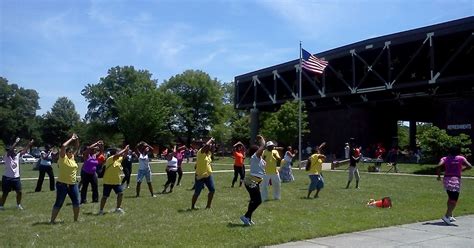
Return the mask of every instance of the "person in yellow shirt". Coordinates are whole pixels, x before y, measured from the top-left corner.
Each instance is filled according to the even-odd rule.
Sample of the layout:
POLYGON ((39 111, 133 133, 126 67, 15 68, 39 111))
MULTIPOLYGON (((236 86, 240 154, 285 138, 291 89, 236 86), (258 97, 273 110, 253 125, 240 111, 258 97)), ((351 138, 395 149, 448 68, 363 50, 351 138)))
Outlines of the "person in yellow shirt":
POLYGON ((263 153, 262 156, 266 163, 265 171, 265 175, 263 178, 262 186, 260 190, 262 198, 262 202, 268 200, 268 189, 271 179, 271 183, 273 192, 273 196, 275 200, 281 200, 281 180, 279 176, 279 170, 278 165, 281 160, 278 150, 275 149, 275 144, 271 140, 266 143, 266 149, 263 153))
POLYGON ((73 209, 74 221, 78 221, 80 201, 79 190, 77 183, 77 174, 78 166, 74 158, 74 154, 78 151, 79 145, 79 140, 78 136, 74 133, 67 141, 62 144, 59 154, 58 164, 59 170, 59 175, 56 184, 56 200, 53 206, 50 223, 54 224, 57 216, 68 194, 72 202, 73 209), (76 142, 74 148, 68 146, 72 141, 76 142))
POLYGON ((124 154, 128 153, 129 149, 129 144, 117 154, 117 150, 111 150, 110 155, 107 159, 104 165, 105 172, 103 179, 103 196, 100 205, 99 216, 104 214, 103 208, 104 209, 107 199, 110 195, 112 189, 117 195, 117 200, 115 212, 118 213, 125 213, 121 207, 123 196, 123 190, 121 182, 122 167, 121 165, 124 154))
POLYGON ((211 208, 211 205, 215 191, 214 182, 212 175, 212 169, 211 164, 212 160, 211 155, 212 145, 211 145, 214 140, 215 139, 211 137, 197 153, 196 166, 195 172, 196 178, 195 187, 195 191, 192 198, 192 204, 191 209, 195 210, 196 209, 195 205, 198 198, 205 184, 209 191, 207 203, 206 208, 211 208))
POLYGON ((308 190, 307 198, 310 198, 311 193, 315 190, 316 190, 316 192, 314 196, 314 198, 318 198, 320 190, 324 187, 324 181, 322 173, 322 164, 326 158, 326 157, 323 153, 323 147, 324 147, 326 143, 325 142, 315 149, 315 153, 311 155, 308 159, 307 163, 309 163, 309 167, 308 174, 311 182, 310 183, 308 190))

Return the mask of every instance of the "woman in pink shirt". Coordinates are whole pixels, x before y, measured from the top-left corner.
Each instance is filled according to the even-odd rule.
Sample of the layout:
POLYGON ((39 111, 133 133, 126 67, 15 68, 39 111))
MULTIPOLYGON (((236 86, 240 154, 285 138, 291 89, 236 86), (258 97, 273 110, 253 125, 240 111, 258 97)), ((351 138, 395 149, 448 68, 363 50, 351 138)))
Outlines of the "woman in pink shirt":
POLYGON ((440 173, 441 169, 445 170, 443 181, 444 187, 448 195, 447 208, 446 214, 441 219, 448 225, 452 225, 452 222, 456 221, 452 213, 456 206, 459 196, 461 185, 461 172, 468 169, 472 169, 472 165, 466 160, 466 158, 460 155, 460 147, 451 147, 449 150, 449 155, 441 159, 438 165, 437 172, 438 175, 437 180, 441 180, 440 173))

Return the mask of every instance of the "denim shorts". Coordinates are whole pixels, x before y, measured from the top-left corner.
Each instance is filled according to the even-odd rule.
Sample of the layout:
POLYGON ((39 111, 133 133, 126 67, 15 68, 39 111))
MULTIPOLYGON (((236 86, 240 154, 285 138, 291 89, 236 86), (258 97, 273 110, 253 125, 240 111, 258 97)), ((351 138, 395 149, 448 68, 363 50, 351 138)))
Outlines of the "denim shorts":
POLYGON ((109 197, 112 189, 113 189, 116 194, 119 194, 123 192, 123 189, 121 185, 116 185, 104 184, 103 187, 103 197, 105 198, 109 197))
POLYGON ((200 179, 201 180, 196 180, 195 185, 195 190, 194 194, 195 196, 199 196, 201 192, 204 187, 205 184, 209 191, 210 192, 215 192, 215 191, 214 183, 212 175, 208 177, 200 179))
POLYGON ((309 191, 312 191, 316 189, 320 190, 321 189, 324 187, 324 180, 322 176, 323 175, 309 175, 311 182, 309 187, 309 191))
POLYGON ((3 176, 2 179, 2 191, 5 193, 7 193, 13 190, 20 192, 22 191, 21 180, 20 182, 20 177, 14 178, 3 176))
POLYGON ((150 183, 151 181, 151 170, 147 169, 148 170, 138 170, 137 178, 137 182, 142 182, 144 176, 146 179, 147 183, 150 183))
POLYGON ((56 200, 53 207, 57 209, 60 209, 65 201, 66 195, 70 195, 69 196, 72 202, 73 207, 79 207, 80 203, 80 199, 78 185, 76 184, 67 184, 60 182, 56 182, 56 200))

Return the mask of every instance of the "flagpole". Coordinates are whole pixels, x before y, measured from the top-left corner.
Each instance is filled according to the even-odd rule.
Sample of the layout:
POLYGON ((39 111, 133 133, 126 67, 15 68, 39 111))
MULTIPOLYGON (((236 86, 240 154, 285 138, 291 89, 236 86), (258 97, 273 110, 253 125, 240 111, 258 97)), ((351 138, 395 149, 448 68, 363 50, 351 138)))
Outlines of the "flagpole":
POLYGON ((298 125, 298 130, 299 134, 298 135, 299 139, 298 143, 299 167, 298 165, 299 170, 301 168, 302 154, 302 136, 301 138, 302 133, 301 129, 302 125, 301 123, 302 101, 302 88, 301 90, 302 82, 302 45, 300 40, 299 55, 299 78, 298 80, 299 84, 298 88, 299 88, 299 98, 298 125))

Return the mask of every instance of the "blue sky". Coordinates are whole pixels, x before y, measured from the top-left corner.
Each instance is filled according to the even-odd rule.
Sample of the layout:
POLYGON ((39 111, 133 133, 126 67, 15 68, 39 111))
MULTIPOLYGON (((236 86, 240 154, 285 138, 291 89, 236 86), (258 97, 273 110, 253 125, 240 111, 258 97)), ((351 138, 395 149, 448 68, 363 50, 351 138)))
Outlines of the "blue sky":
POLYGON ((38 115, 45 114, 59 97, 65 96, 72 100, 79 114, 83 117, 87 110, 87 103, 80 93, 86 84, 97 84, 100 78, 106 76, 110 67, 132 65, 137 69, 147 69, 159 83, 188 69, 201 70, 223 82, 231 82, 235 76, 299 58, 299 40, 307 51, 317 53, 367 39, 474 15, 474 0, 301 0, 297 1, 283 0, 264 1, 238 0, 138 0, 134 1, 90 0, 0 0, 0 76, 22 87, 36 90, 40 95, 38 115))

